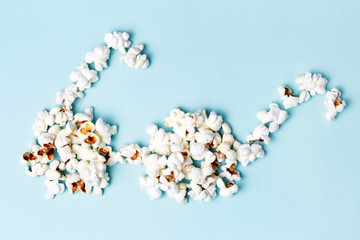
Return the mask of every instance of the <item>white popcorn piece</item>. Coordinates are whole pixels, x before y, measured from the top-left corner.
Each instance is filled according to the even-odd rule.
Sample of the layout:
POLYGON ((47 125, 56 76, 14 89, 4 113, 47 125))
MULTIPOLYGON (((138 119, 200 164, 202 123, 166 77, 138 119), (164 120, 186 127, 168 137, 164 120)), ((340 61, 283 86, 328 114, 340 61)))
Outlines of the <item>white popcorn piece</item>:
POLYGON ((310 99, 310 95, 308 91, 305 90, 301 91, 301 92, 298 98, 298 103, 300 103, 300 104, 309 100, 310 99))
POLYGON ((215 131, 219 131, 222 125, 223 121, 222 116, 218 116, 215 112, 211 112, 206 122, 206 124, 211 130, 215 131))
POLYGON ((266 123, 271 122, 269 126, 269 130, 271 134, 272 133, 278 130, 280 124, 282 124, 288 117, 288 113, 285 111, 280 109, 277 103, 271 103, 269 106, 270 110, 268 111, 264 110, 260 112, 257 114, 257 118, 263 123, 266 123))
POLYGON ((128 162, 134 164, 134 165, 138 165, 142 163, 142 158, 141 154, 142 150, 139 145, 135 144, 128 144, 130 145, 126 145, 121 148, 120 151, 121 156, 125 157, 128 162))
POLYGON ((291 96, 292 90, 288 87, 284 86, 280 86, 278 89, 278 91, 281 97, 281 99, 285 108, 286 109, 290 108, 295 107, 298 105, 299 101, 299 97, 292 95, 291 96))
POLYGON ((269 130, 264 124, 259 124, 254 130, 252 134, 248 135, 246 139, 248 143, 259 142, 263 142, 266 144, 270 143, 269 130))
POLYGON ((62 103, 67 109, 71 109, 72 107, 73 102, 78 98, 82 98, 84 96, 83 92, 79 91, 76 85, 75 84, 71 84, 71 85, 67 87, 64 91, 65 92, 57 92, 56 95, 56 103, 61 105, 62 103))
POLYGON ((317 94, 325 94, 326 90, 327 79, 323 78, 321 74, 312 74, 308 72, 304 74, 306 75, 301 76, 296 79, 296 83, 299 84, 300 84, 299 89, 301 90, 305 90, 309 92, 310 92, 311 96, 313 96, 317 94))
POLYGON ((86 108, 84 111, 84 113, 79 113, 75 114, 74 119, 74 124, 77 125, 81 124, 88 121, 92 121, 94 117, 93 112, 93 108, 89 107, 91 108, 86 108))
POLYGON ((125 54, 120 57, 121 62, 126 64, 127 66, 137 68, 135 69, 142 68, 146 68, 149 66, 149 62, 146 54, 140 54, 144 47, 141 43, 140 45, 136 45, 128 50, 125 54))
POLYGON ((54 198, 56 194, 58 194, 62 193, 65 189, 64 183, 63 185, 61 182, 60 184, 58 180, 51 180, 47 179, 45 182, 45 184, 47 187, 47 191, 44 196, 47 199, 52 199, 54 198))
POLYGON ((114 125, 112 126, 106 123, 100 118, 96 121, 95 126, 96 129, 95 132, 101 139, 103 143, 110 144, 111 142, 111 136, 116 134, 117 132, 117 127, 114 125))
POLYGON ((33 127, 33 131, 35 135, 35 136, 39 136, 42 133, 47 131, 48 126, 53 124, 54 123, 52 122, 49 123, 53 123, 48 125, 49 121, 46 120, 49 118, 50 114, 48 111, 44 110, 43 110, 39 112, 32 127, 33 127))
POLYGON ((170 153, 170 147, 169 142, 170 138, 170 134, 165 132, 165 130, 160 128, 155 134, 151 137, 149 146, 150 150, 151 151, 156 153, 160 155, 169 155, 170 153))
POLYGON ((107 60, 109 59, 110 53, 110 49, 106 46, 100 46, 95 48, 93 48, 95 49, 87 53, 85 59, 86 63, 94 63, 96 71, 101 71, 104 69, 102 68, 107 68, 107 60))
POLYGON ((90 70, 86 62, 82 62, 77 68, 77 71, 72 72, 70 75, 70 79, 74 82, 76 82, 76 85, 79 91, 83 91, 91 86, 91 83, 95 82, 98 80, 97 71, 93 70, 90 70))
POLYGON ((328 121, 332 121, 336 119, 335 118, 338 112, 342 112, 344 108, 346 105, 346 101, 341 99, 340 96, 341 96, 341 92, 336 88, 332 88, 331 91, 327 91, 325 96, 325 100, 324 103, 327 110, 327 111, 325 114, 325 116, 328 121))
POLYGON ((220 188, 220 195, 224 197, 229 197, 231 196, 238 191, 238 186, 232 182, 229 182, 229 183, 225 185, 225 184, 221 178, 218 178, 217 182, 217 186, 220 188))
POLYGON ((236 152, 237 156, 237 160, 241 162, 242 166, 248 166, 246 165, 250 162, 254 162, 256 158, 262 158, 264 155, 264 150, 263 150, 261 145, 254 143, 256 144, 242 144, 237 148, 236 152))
POLYGON ((221 167, 222 171, 223 170, 220 174, 220 177, 226 178, 230 181, 240 181, 240 175, 238 171, 236 171, 236 163, 227 163, 227 164, 221 167))
POLYGON ((165 125, 168 127, 173 127, 175 123, 179 123, 181 119, 184 119, 185 115, 185 113, 178 108, 176 108, 171 110, 169 116, 165 118, 165 125))
POLYGON ((129 48, 131 44, 131 40, 130 42, 129 39, 130 37, 128 33, 124 32, 115 32, 115 31, 112 33, 106 33, 104 39, 105 43, 107 44, 108 48, 118 49, 122 54, 126 54, 126 48, 129 48))

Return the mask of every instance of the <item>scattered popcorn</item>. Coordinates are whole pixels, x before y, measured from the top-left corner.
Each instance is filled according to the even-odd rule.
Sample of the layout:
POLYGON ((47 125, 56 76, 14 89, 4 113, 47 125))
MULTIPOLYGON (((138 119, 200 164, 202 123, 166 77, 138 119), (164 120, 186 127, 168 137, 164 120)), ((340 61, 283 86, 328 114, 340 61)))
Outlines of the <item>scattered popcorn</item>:
POLYGON ((340 95, 341 97, 341 92, 336 88, 332 88, 331 91, 327 91, 325 96, 325 100, 324 103, 327 110, 327 111, 325 114, 325 116, 328 121, 334 121, 337 114, 337 113, 343 111, 344 107, 346 106, 346 102, 345 100, 341 100, 340 95))
POLYGON ((97 47, 93 50, 87 53, 85 59, 86 63, 94 63, 96 71, 101 71, 104 69, 102 68, 107 68, 107 60, 109 59, 110 53, 110 49, 106 46, 100 46, 98 47, 97 47))
POLYGON ((296 83, 301 85, 299 87, 300 90, 304 90, 310 92, 311 96, 313 96, 317 94, 325 94, 326 90, 327 79, 323 78, 321 74, 312 74, 308 72, 304 74, 306 75, 300 76, 300 77, 296 79, 296 83))
POLYGON ((126 64, 127 66, 136 68, 146 68, 149 66, 149 62, 146 54, 140 54, 144 47, 141 43, 140 45, 136 45, 128 50, 124 56, 123 54, 120 58, 121 62, 126 64))

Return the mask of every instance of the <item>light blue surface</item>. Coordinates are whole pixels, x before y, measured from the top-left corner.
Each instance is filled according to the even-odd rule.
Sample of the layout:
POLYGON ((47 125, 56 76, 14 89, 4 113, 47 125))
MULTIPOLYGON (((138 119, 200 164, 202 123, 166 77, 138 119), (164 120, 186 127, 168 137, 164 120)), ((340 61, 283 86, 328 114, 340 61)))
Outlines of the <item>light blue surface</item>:
POLYGON ((360 239, 360 167, 359 148, 360 86, 359 75, 360 51, 360 1, 319 1, 153 1, 1 1, 0 11, 1 41, 0 55, 1 83, 1 152, 0 239, 122 239, 360 239), (120 127, 112 145, 117 149, 125 143, 147 143, 146 126, 152 122, 163 123, 163 119, 173 107, 178 106, 190 111, 204 108, 221 113, 232 126, 237 137, 241 140, 259 123, 255 114, 273 101, 279 101, 276 88, 284 83, 296 88, 295 78, 307 71, 321 72, 329 81, 328 87, 339 87, 348 103, 346 110, 340 114, 335 122, 327 122, 324 117, 323 96, 316 96, 307 103, 290 111, 291 116, 266 147, 267 155, 241 171, 240 191, 233 198, 219 198, 209 203, 191 201, 186 205, 180 205, 166 197, 152 202, 138 184, 138 176, 144 172, 144 166, 118 165, 111 168, 111 184, 102 197, 65 193, 50 201, 44 199, 45 188, 43 178, 33 179, 26 176, 18 159, 27 148, 27 144, 33 137, 31 126, 39 110, 55 106, 55 93, 71 84, 68 75, 84 58, 86 52, 103 43, 104 33, 115 30, 130 31, 133 43, 145 43, 145 53, 150 55, 151 67, 146 70, 134 70, 120 64, 118 52, 112 55, 109 68, 102 72, 100 81, 87 91, 84 99, 76 102, 76 111, 94 105, 96 115, 120 127))

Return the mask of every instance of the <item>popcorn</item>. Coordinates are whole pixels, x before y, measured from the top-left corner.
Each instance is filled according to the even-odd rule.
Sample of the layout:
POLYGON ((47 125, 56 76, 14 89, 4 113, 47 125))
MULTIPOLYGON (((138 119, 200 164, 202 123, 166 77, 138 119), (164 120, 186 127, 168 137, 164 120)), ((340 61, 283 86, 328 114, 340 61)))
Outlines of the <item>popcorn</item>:
POLYGON ((110 144, 111 140, 111 136, 116 134, 117 132, 117 127, 114 125, 112 126, 106 123, 100 118, 95 122, 96 129, 95 133, 99 136, 104 143, 109 144, 110 144))
POLYGON ((340 95, 341 97, 341 92, 336 88, 332 88, 331 91, 327 91, 325 96, 325 100, 324 103, 327 110, 327 111, 325 114, 325 116, 328 121, 332 121, 336 119, 335 118, 338 112, 342 112, 345 106, 346 106, 346 102, 345 100, 341 100, 340 95))
POLYGON ((308 91, 303 90, 299 96, 298 100, 298 104, 299 102, 300 104, 309 100, 310 99, 310 95, 308 91))
POLYGON ((62 105, 62 104, 66 107, 64 108, 70 109, 72 108, 72 104, 75 100, 77 98, 82 98, 84 95, 81 91, 80 92, 75 84, 72 84, 63 91, 65 92, 57 92, 56 95, 56 103, 62 105))
POLYGON ((272 133, 278 130, 280 124, 282 124, 288 117, 288 113, 285 111, 280 109, 277 103, 271 103, 269 106, 270 110, 268 112, 265 110, 262 111, 257 114, 257 118, 264 124, 265 123, 271 122, 269 126, 269 132, 272 133))
POLYGON ((86 63, 94 63, 96 71, 101 71, 104 69, 102 68, 107 68, 107 60, 109 59, 110 53, 110 49, 106 46, 100 46, 98 47, 97 47, 93 50, 87 53, 85 59, 86 63))
POLYGON ((65 189, 65 188, 64 184, 58 182, 60 181, 57 180, 48 180, 44 182, 47 187, 47 191, 45 195, 43 196, 47 199, 52 199, 54 198, 56 194, 58 194, 62 193, 65 189))
MULTIPOLYGON (((231 181, 236 181, 240 180, 240 174, 235 169, 237 165, 237 154, 236 150, 233 146, 239 147, 240 143, 236 141, 232 134, 229 124, 223 121, 222 117, 211 111, 209 118, 203 108, 194 113, 186 113, 176 107, 170 112, 169 116, 165 118, 165 124, 169 127, 173 128, 174 133, 167 132, 153 124, 147 127, 146 132, 151 136, 150 143, 148 148, 143 148, 141 154, 146 170, 147 176, 141 176, 139 180, 142 189, 145 189, 150 198, 154 199, 158 198, 162 195, 162 191, 166 192, 169 198, 174 199, 180 203, 187 203, 186 194, 196 200, 203 201, 209 201, 216 196, 216 182, 219 177, 223 177, 227 178, 231 181), (200 168, 193 165, 193 161, 201 161, 200 168), (221 128, 225 132, 221 135, 219 132, 221 128), (225 162, 225 165, 220 168, 221 162, 225 162), (183 182, 186 180, 191 182, 183 182)), ((136 156, 140 150, 134 151, 136 147, 127 145, 120 150, 122 155, 128 158, 132 156, 136 156)), ((241 158, 250 158, 254 160, 256 156, 260 157, 261 153, 255 146, 254 151, 241 158)), ((236 185, 233 187, 228 186, 223 192, 236 193, 236 185)))
MULTIPOLYGON (((91 83, 96 82, 98 78, 97 71, 101 71, 107 67, 107 61, 110 55, 110 48, 117 49, 125 55, 123 59, 134 68, 144 68, 150 65, 146 55, 140 55, 144 45, 137 45, 127 51, 125 49, 130 47, 129 34, 113 32, 106 34, 104 40, 108 46, 100 46, 87 53, 84 61, 70 75, 70 80, 74 82, 63 91, 56 94, 56 102, 60 106, 53 107, 49 112, 44 110, 39 113, 33 125, 33 130, 38 139, 29 143, 30 151, 24 153, 20 160, 25 166, 25 173, 33 178, 42 174, 46 176, 45 184, 49 187, 45 197, 49 199, 64 191, 65 185, 73 193, 79 190, 87 194, 93 191, 95 195, 102 195, 102 189, 108 185, 109 177, 105 166, 112 166, 118 162, 125 163, 125 159, 120 152, 113 151, 109 145, 111 141, 111 136, 117 133, 117 127, 107 124, 100 118, 94 123, 93 108, 88 108, 82 113, 76 113, 75 117, 71 109, 75 100, 84 96, 83 90, 91 87, 91 83), (90 63, 94 63, 96 71, 89 68, 90 63), (60 159, 54 160, 56 151, 60 159)), ((146 148, 141 149, 138 145, 134 145, 136 153, 126 159, 130 162, 136 164, 142 163, 142 159, 150 155, 150 150, 146 148)), ((158 161, 162 164, 151 164, 154 168, 156 174, 160 174, 160 169, 167 160, 165 156, 158 161)), ((185 200, 182 196, 183 190, 171 194, 179 201, 185 200)), ((181 176, 180 169, 174 169, 176 176, 181 176)), ((157 190, 149 190, 155 193, 157 190)))
MULTIPOLYGON (((47 119, 48 119, 50 115, 48 111, 44 110, 43 110, 39 112, 37 117, 32 127, 33 127, 33 131, 36 136, 39 136, 41 133, 46 132, 47 129, 49 125, 47 119)), ((50 123, 52 123, 51 125, 54 123, 52 122, 50 123)))
POLYGON ((259 142, 263 142, 266 144, 268 144, 270 142, 269 133, 269 129, 263 124, 259 124, 254 130, 252 134, 248 135, 246 139, 248 143, 259 142))
POLYGON ((126 64, 127 66, 136 68, 146 68, 149 66, 149 62, 146 54, 140 54, 144 47, 141 43, 140 45, 136 45, 128 50, 125 54, 120 57, 121 62, 126 64))
POLYGON ((126 48, 129 48, 131 44, 131 41, 129 41, 129 34, 125 32, 121 33, 122 32, 114 32, 112 33, 106 33, 105 36, 104 40, 108 47, 108 48, 112 48, 117 49, 123 54, 126 54, 126 48))
POLYGON ((142 163, 142 159, 141 154, 142 150, 139 145, 135 144, 128 144, 130 145, 126 145, 121 148, 120 151, 121 156, 125 157, 128 162, 134 164, 134 165, 138 165, 142 163))
POLYGON ((261 145, 254 143, 256 144, 241 144, 236 150, 237 160, 241 162, 242 166, 248 166, 246 165, 250 162, 254 162, 256 158, 261 158, 264 156, 264 152, 261 145))
POLYGON ((291 96, 292 91, 291 89, 285 86, 280 86, 278 89, 278 91, 281 97, 281 99, 285 108, 286 109, 297 106, 299 102, 299 97, 292 95, 291 96))
POLYGON ((300 77, 296 79, 296 83, 300 84, 299 88, 300 90, 304 90, 310 92, 311 96, 313 96, 317 94, 325 94, 326 90, 325 90, 327 82, 328 81, 324 78, 323 78, 321 74, 312 74, 308 72, 304 74, 306 75, 300 76, 300 77))
POLYGON ((238 186, 232 182, 230 182, 225 185, 224 181, 220 178, 218 178, 217 182, 216 182, 218 187, 220 188, 220 195, 224 197, 229 197, 231 196, 238 191, 238 186))
POLYGON ((181 118, 182 120, 185 116, 185 113, 178 108, 176 108, 171 110, 169 116, 165 118, 165 125, 168 127, 173 127, 175 123, 181 122, 180 121, 181 118))
POLYGON ((211 130, 215 131, 219 131, 222 125, 223 121, 222 116, 218 116, 215 112, 211 112, 206 122, 206 126, 208 126, 211 130))
POLYGON ((78 68, 77 66, 77 71, 75 71, 70 74, 70 79, 74 82, 76 82, 76 85, 79 91, 83 92, 86 88, 90 88, 91 84, 92 83, 97 81, 98 80, 97 71, 93 70, 90 70, 86 62, 82 62, 78 68))

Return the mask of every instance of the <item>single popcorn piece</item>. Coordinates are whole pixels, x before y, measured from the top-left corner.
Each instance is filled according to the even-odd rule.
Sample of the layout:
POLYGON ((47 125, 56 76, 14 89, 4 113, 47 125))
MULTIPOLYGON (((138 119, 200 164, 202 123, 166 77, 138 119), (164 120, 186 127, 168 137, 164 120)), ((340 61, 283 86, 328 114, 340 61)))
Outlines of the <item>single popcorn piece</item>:
POLYGON ((223 178, 218 178, 216 183, 217 185, 220 189, 220 195, 224 197, 229 197, 236 193, 238 191, 238 187, 235 183, 231 182, 230 182, 226 184, 224 182, 222 179, 223 178))
POLYGON ((76 82, 76 85, 79 91, 83 91, 86 89, 91 87, 91 83, 96 82, 98 79, 97 71, 93 70, 90 70, 86 62, 82 62, 77 68, 77 71, 72 72, 70 75, 70 79, 74 82, 76 82))
POLYGON ((246 166, 249 164, 247 163, 253 162, 258 158, 262 158, 264 155, 264 150, 263 150, 261 145, 254 143, 256 144, 242 144, 239 146, 238 146, 236 150, 237 160, 241 162, 242 166, 246 166))
POLYGON ((146 68, 149 66, 149 62, 146 54, 140 54, 144 47, 141 43, 140 45, 136 45, 128 50, 124 56, 123 54, 120 58, 121 62, 126 64, 127 66, 137 68, 135 69, 142 68, 146 68))
POLYGON ((281 99, 285 108, 286 109, 290 108, 295 107, 298 105, 299 101, 299 97, 292 95, 291 96, 292 91, 289 87, 285 86, 280 86, 278 89, 278 91, 281 97, 281 99))
POLYGON ((109 59, 110 53, 110 49, 106 46, 100 46, 98 47, 97 47, 93 50, 87 53, 85 59, 86 63, 94 63, 96 71, 101 71, 104 69, 102 68, 107 68, 107 60, 109 59))
POLYGON ((326 90, 327 79, 323 78, 321 74, 312 74, 308 72, 304 74, 306 75, 300 76, 300 77, 296 79, 296 83, 300 85, 299 88, 300 90, 304 90, 310 92, 311 96, 313 96, 317 94, 325 94, 326 90))
POLYGON ((105 43, 107 44, 108 48, 118 49, 122 54, 126 54, 126 48, 129 48, 131 44, 131 40, 130 42, 129 39, 130 37, 128 33, 124 32, 123 33, 114 31, 113 33, 106 33, 104 39, 105 43))
POLYGON ((277 103, 271 103, 269 106, 270 110, 268 111, 264 110, 260 112, 257 114, 257 118, 263 123, 266 123, 271 122, 269 126, 269 130, 271 134, 272 133, 278 130, 280 124, 282 124, 288 117, 288 113, 285 111, 280 109, 277 103))
POLYGON ((259 142, 263 142, 266 144, 270 143, 269 130, 264 124, 259 124, 254 130, 252 134, 248 135, 246 139, 248 143, 259 142))
POLYGON ((114 125, 112 126, 106 123, 100 118, 96 121, 95 128, 96 128, 95 132, 101 139, 105 144, 110 144, 111 140, 111 136, 116 134, 117 132, 117 127, 114 125))
POLYGON ((344 108, 346 105, 346 101, 341 99, 340 96, 341 96, 341 92, 336 88, 332 88, 331 91, 327 91, 325 96, 325 100, 324 103, 327 110, 327 111, 325 114, 325 116, 328 121, 332 121, 336 119, 335 118, 338 112, 342 112, 344 108))
POLYGON ((73 102, 78 98, 82 98, 84 96, 83 92, 79 91, 76 85, 74 84, 72 84, 66 88, 64 92, 57 92, 56 97, 56 103, 60 105, 64 105, 66 109, 71 109, 72 107, 73 102))

